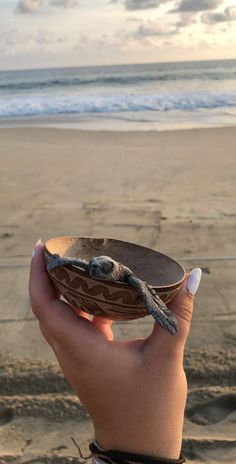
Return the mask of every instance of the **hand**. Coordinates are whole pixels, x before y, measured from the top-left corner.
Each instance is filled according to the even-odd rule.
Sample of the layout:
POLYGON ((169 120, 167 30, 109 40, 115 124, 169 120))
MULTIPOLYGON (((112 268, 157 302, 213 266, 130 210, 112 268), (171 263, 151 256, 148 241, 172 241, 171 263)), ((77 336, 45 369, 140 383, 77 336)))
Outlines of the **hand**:
POLYGON ((193 271, 186 279, 180 292, 168 306, 176 315, 178 323, 178 333, 174 337, 155 323, 151 334, 145 339, 140 339, 123 342, 113 340, 111 321, 101 317, 94 317, 90 321, 90 316, 81 310, 76 316, 70 306, 60 299, 47 273, 44 257, 44 245, 39 241, 35 247, 35 253, 31 265, 29 289, 33 311, 38 320, 43 335, 53 350, 64 374, 90 415, 93 422, 96 440, 103 449, 111 449, 173 459, 178 459, 181 451, 184 413, 187 394, 187 384, 183 366, 184 347, 189 333, 193 304, 193 295, 196 291, 202 274, 199 269, 193 271))

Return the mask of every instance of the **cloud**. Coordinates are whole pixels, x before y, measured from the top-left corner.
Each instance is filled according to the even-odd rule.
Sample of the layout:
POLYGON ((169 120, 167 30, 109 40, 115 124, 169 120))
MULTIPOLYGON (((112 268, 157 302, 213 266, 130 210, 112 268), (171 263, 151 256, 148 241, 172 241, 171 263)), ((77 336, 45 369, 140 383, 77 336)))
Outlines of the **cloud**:
POLYGON ((160 2, 158 1, 160 0, 125 0, 125 6, 127 10, 139 10, 148 9, 156 7, 158 7, 160 2))
POLYGON ((5 45, 4 46, 5 49, 9 49, 9 47, 18 47, 25 44, 29 42, 30 38, 30 35, 24 33, 24 35, 20 34, 19 30, 15 28, 14 29, 10 29, 6 31, 2 31, 1 38, 1 43, 5 45))
POLYGON ((54 44, 59 44, 67 42, 67 38, 65 36, 61 35, 57 35, 48 30, 38 30, 35 34, 31 36, 31 40, 37 44, 40 45, 46 45, 50 44, 50 45, 54 44))
POLYGON ((66 8, 71 8, 78 6, 78 0, 50 0, 50 5, 66 8))
MULTIPOLYGON (((159 7, 160 4, 163 3, 167 3, 171 1, 172 0, 123 0, 124 5, 126 9, 131 11, 149 9, 159 7)), ((120 0, 112 0, 112 3, 116 3, 121 1, 120 0)))
POLYGON ((137 39, 140 40, 147 37, 158 37, 171 36, 179 32, 175 25, 171 25, 160 23, 153 21, 150 20, 145 23, 140 24, 137 29, 133 32, 132 36, 137 39))
POLYGON ((236 7, 227 7, 223 12, 219 12, 203 14, 201 18, 203 23, 208 24, 213 24, 225 22, 236 21, 236 7))
POLYGON ((178 7, 174 10, 171 11, 174 12, 189 12, 200 11, 209 10, 217 8, 221 3, 222 5, 223 0, 181 0, 181 1, 178 7))
MULTIPOLYGON (((0 31, 0 62, 2 68, 7 67, 5 68, 29 67, 29 64, 34 62, 36 67, 38 67, 41 59, 48 57, 48 65, 52 65, 49 56, 52 60, 57 56, 61 54, 67 56, 71 49, 71 45, 70 38, 59 31, 55 32, 48 29, 42 29, 37 31, 27 32, 27 28, 21 29, 12 28, 8 29, 6 29, 0 31)), ((42 67, 43 60, 41 64, 42 67)))
POLYGON ((42 10, 43 7, 47 5, 56 7, 60 7, 67 8, 74 7, 78 5, 78 0, 19 0, 17 7, 17 11, 21 13, 36 13, 42 10))
POLYGON ((18 29, 14 28, 15 29, 11 29, 3 31, 1 35, 1 41, 5 46, 12 47, 16 49, 19 48, 24 47, 24 50, 27 46, 32 47, 32 46, 53 45, 60 44, 68 42, 68 38, 64 35, 55 33, 47 29, 43 29, 36 31, 32 33, 23 32, 18 29))
POLYGON ((191 11, 190 13, 186 13, 180 14, 179 20, 176 22, 176 26, 178 29, 187 27, 193 25, 191 24, 195 24, 197 22, 195 18, 195 16, 191 11))
POLYGON ((17 10, 21 13, 33 13, 38 11, 42 8, 45 3, 45 0, 20 0, 17 6, 17 10))

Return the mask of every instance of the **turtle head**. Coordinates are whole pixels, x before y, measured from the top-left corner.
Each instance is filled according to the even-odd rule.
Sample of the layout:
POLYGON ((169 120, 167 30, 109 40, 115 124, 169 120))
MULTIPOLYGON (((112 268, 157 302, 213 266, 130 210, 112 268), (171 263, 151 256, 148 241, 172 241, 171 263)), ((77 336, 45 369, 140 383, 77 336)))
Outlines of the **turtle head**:
POLYGON ((90 276, 96 279, 103 280, 116 280, 117 273, 119 265, 116 261, 111 258, 107 256, 100 256, 98 257, 93 257, 89 262, 89 270, 90 276))

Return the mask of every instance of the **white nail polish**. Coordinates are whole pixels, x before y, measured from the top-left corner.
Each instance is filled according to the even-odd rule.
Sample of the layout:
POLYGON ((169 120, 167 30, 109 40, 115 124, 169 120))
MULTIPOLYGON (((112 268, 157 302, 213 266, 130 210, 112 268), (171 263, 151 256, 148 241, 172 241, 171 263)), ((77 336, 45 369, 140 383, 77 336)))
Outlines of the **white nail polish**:
POLYGON ((35 253, 35 248, 39 245, 43 245, 42 239, 40 239, 42 238, 38 239, 36 243, 32 252, 32 257, 34 257, 35 253))
POLYGON ((186 287, 190 294, 194 296, 195 295, 197 291, 201 280, 202 275, 202 271, 200 268, 196 268, 192 270, 188 278, 186 287))

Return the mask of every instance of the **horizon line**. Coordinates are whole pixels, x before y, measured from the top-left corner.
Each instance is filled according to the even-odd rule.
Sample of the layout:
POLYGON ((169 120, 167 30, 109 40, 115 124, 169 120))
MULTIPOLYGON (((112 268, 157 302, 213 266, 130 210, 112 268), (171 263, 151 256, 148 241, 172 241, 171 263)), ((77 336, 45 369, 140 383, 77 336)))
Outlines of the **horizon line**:
POLYGON ((67 66, 58 66, 50 67, 28 68, 18 68, 0 69, 0 72, 6 72, 13 71, 11 72, 24 71, 43 71, 57 69, 69 69, 92 68, 110 67, 127 66, 136 66, 143 65, 160 64, 194 63, 212 62, 229 61, 236 61, 236 58, 221 58, 217 59, 209 59, 189 60, 167 61, 160 61, 131 63, 104 64, 94 65, 89 65, 67 66))

